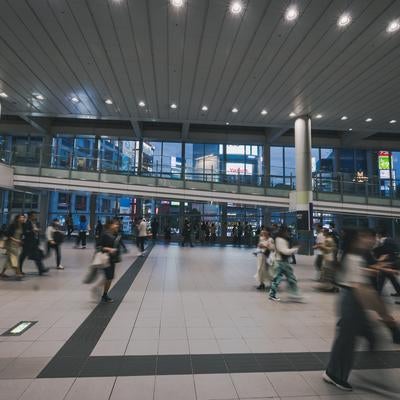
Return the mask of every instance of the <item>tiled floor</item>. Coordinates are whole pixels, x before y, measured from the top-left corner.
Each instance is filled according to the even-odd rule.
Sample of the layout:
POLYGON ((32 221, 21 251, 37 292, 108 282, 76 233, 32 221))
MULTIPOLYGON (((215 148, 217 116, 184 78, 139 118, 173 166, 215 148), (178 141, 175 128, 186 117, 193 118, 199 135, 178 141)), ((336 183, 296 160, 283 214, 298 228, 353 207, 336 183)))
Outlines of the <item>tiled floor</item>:
MULTIPOLYGON (((305 371, 228 373, 180 374, 179 370, 186 362, 185 355, 222 355, 233 358, 235 354, 248 355, 262 353, 288 353, 329 352, 335 329, 335 295, 319 293, 312 289, 313 266, 311 258, 299 256, 296 271, 305 299, 305 303, 291 303, 287 301, 283 284, 281 303, 270 303, 264 293, 257 292, 254 287, 255 259, 250 250, 233 248, 187 248, 156 246, 151 253, 93 349, 92 356, 160 356, 157 370, 164 374, 155 376, 118 376, 51 378, 35 379, 39 373, 63 346, 68 339, 95 308, 88 286, 81 284, 93 250, 75 250, 67 243, 63 247, 65 271, 52 270, 48 277, 39 278, 31 264, 27 262, 25 272, 31 272, 23 282, 12 281, 0 281, 0 334, 22 320, 34 320, 39 322, 20 337, 0 337, 0 399, 141 399, 288 399, 394 399, 399 398, 400 369, 365 370, 355 371, 351 377, 356 389, 352 394, 344 394, 321 381, 321 371, 305 371), (181 366, 169 363, 167 355, 183 357, 181 366)), ((136 250, 132 248, 117 269, 117 279, 124 273, 136 258, 136 250)), ((378 329, 382 338, 380 350, 398 350, 390 342, 384 329, 378 329)), ((400 317, 399 308, 394 308, 395 316, 400 317)), ((51 267, 54 260, 46 260, 51 267)))

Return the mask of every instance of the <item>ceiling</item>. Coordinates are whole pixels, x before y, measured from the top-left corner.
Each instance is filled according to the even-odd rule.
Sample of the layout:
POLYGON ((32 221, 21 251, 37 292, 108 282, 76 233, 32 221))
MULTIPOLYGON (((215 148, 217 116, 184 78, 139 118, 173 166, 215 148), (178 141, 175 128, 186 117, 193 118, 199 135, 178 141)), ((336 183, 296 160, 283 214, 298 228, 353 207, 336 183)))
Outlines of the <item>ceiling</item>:
POLYGON ((244 10, 236 16, 231 13, 229 0, 187 0, 181 9, 174 8, 168 0, 0 0, 0 92, 7 92, 8 98, 2 98, 3 114, 31 116, 92 118, 143 121, 219 124, 265 127, 293 127, 293 120, 288 113, 322 115, 321 119, 313 118, 313 128, 345 131, 351 128, 363 138, 381 132, 398 133, 400 124, 400 31, 388 34, 386 29, 389 23, 400 16, 400 0, 295 0, 290 2, 279 0, 243 0, 244 10), (284 17, 288 5, 297 5, 300 14, 297 20, 289 22, 284 17), (353 23, 343 28, 338 28, 337 19, 344 11, 351 14, 353 23), (113 104, 105 105, 105 99, 112 99, 113 104), (200 110, 204 104, 208 107, 207 113, 200 110), (75 96, 80 100, 77 104, 70 100, 75 96), (145 101, 146 107, 139 107, 139 101, 145 101), (178 106, 175 110, 169 107, 173 102, 178 106), (263 109, 268 111, 268 115, 260 115, 263 109), (343 115, 349 116, 346 121, 340 120, 343 115), (35 99, 39 93, 45 100, 35 99), (374 121, 364 122, 370 116, 374 121), (231 112, 236 106, 238 113, 231 112), (390 125, 392 119, 399 121, 390 125))

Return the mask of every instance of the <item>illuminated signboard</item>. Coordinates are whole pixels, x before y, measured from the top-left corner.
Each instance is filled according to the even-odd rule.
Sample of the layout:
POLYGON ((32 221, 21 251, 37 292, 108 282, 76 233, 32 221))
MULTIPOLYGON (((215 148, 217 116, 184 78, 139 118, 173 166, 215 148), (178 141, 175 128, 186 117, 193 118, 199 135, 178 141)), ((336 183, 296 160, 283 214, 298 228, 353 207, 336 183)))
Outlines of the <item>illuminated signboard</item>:
POLYGON ((253 166, 254 165, 250 164, 245 165, 244 163, 227 163, 226 166, 226 174, 229 175, 252 175, 253 171, 253 166))
POLYGON ((391 161, 390 163, 391 157, 391 153, 386 151, 379 151, 378 154, 378 166, 379 170, 390 170, 391 168, 391 161))

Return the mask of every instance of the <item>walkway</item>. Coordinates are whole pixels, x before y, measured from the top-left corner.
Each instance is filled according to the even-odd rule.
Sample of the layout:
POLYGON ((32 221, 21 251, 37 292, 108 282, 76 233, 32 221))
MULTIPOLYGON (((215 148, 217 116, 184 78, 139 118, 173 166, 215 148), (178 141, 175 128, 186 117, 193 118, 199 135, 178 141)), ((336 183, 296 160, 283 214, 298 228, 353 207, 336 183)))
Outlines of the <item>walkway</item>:
MULTIPOLYGON (((400 365, 399 348, 391 344, 385 331, 380 327, 381 344, 376 354, 360 353, 352 379, 356 391, 346 395, 321 381, 321 374, 335 331, 335 295, 318 293, 312 290, 313 271, 311 257, 300 257, 296 269, 306 300, 305 304, 285 302, 285 292, 280 303, 273 303, 254 289, 255 259, 250 250, 234 248, 188 248, 156 246, 145 261, 137 257, 133 247, 118 268, 118 277, 124 276, 113 287, 114 304, 97 306, 91 299, 88 287, 81 283, 93 250, 75 250, 67 243, 64 249, 64 271, 51 270, 48 277, 39 278, 34 273, 34 266, 27 263, 25 271, 33 271, 23 282, 0 281, 0 331, 4 332, 21 320, 39 321, 21 336, 12 338, 0 336, 0 399, 83 399, 87 400, 120 399, 263 399, 270 398, 311 400, 324 399, 369 399, 397 398, 395 393, 383 398, 385 384, 400 393, 400 388, 395 389, 399 377, 400 365)), ((400 318, 400 306, 395 312, 400 318)))

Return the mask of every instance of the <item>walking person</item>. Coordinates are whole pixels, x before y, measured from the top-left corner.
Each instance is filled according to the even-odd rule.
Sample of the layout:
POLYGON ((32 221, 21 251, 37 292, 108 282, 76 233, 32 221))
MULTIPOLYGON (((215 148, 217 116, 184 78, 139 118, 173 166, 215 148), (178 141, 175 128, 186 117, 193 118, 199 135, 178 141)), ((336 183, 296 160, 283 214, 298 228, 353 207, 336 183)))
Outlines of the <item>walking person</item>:
POLYGON ((321 277, 321 272, 323 260, 323 255, 322 251, 320 247, 323 243, 325 241, 325 237, 323 233, 322 225, 318 224, 316 227, 317 237, 316 235, 315 245, 313 246, 314 250, 315 259, 314 262, 314 266, 316 270, 317 275, 315 280, 319 281, 321 277))
POLYGON ((35 262, 40 276, 44 274, 44 273, 48 272, 48 268, 45 268, 42 261, 44 257, 43 252, 39 247, 40 243, 39 230, 36 221, 37 220, 35 211, 28 212, 28 217, 26 221, 23 226, 23 242, 22 251, 19 258, 19 265, 20 273, 24 275, 22 268, 24 261, 27 257, 35 262))
POLYGON ((66 222, 67 232, 67 238, 70 239, 71 239, 71 235, 74 229, 73 220, 71 213, 68 213, 66 217, 65 224, 66 222))
POLYGON ((369 342, 372 349, 375 339, 367 315, 363 307, 356 294, 356 288, 361 284, 368 284, 368 276, 366 272, 367 265, 361 254, 368 248, 364 248, 363 244, 357 231, 348 231, 345 236, 344 240, 341 270, 341 275, 338 281, 342 288, 341 292, 339 310, 340 317, 337 326, 337 334, 331 352, 329 361, 326 370, 323 375, 323 379, 327 382, 334 385, 340 389, 346 391, 351 391, 352 388, 348 381, 349 376, 353 366, 354 354, 357 337, 361 336, 366 338, 369 342))
POLYGON ((335 275, 337 267, 336 257, 337 253, 337 249, 335 241, 332 233, 328 229, 324 229, 323 232, 325 240, 321 243, 319 248, 323 255, 323 264, 322 262, 320 281, 316 289, 321 291, 332 292, 337 292, 339 291, 335 283, 335 275))
POLYGON ((182 239, 181 246, 184 247, 186 243, 190 243, 190 247, 193 247, 192 239, 191 234, 192 236, 192 232, 191 225, 188 219, 185 219, 182 231, 182 239))
POLYGON ((157 237, 159 226, 158 220, 155 218, 154 217, 151 223, 151 226, 152 240, 155 241, 157 240, 157 237))
POLYGON ((272 275, 270 270, 272 267, 272 263, 270 260, 273 258, 272 255, 275 249, 274 240, 271 238, 269 230, 261 230, 259 237, 259 241, 257 246, 257 250, 255 253, 257 257, 257 271, 255 277, 258 283, 257 290, 266 290, 266 283, 272 281, 272 275))
POLYGON ((24 215, 20 214, 14 218, 13 222, 10 226, 5 232, 6 238, 5 246, 6 252, 6 259, 4 264, 3 269, 0 275, 1 278, 7 278, 6 270, 10 268, 15 270, 15 276, 19 279, 23 277, 23 275, 21 272, 19 262, 19 258, 21 251, 22 246, 23 226, 25 219, 24 215))
POLYGON ((61 264, 61 245, 64 239, 64 235, 62 231, 61 233, 59 220, 57 218, 52 221, 52 224, 48 226, 46 230, 47 248, 46 257, 49 257, 50 253, 53 248, 56 254, 56 268, 63 271, 64 267, 61 264))
POLYGON ((145 218, 142 218, 138 225, 138 239, 139 239, 138 243, 140 251, 141 251, 140 256, 142 256, 144 255, 145 247, 145 241, 147 237, 147 224, 145 218))
MULTIPOLYGON (((102 233, 99 243, 98 250, 109 255, 109 265, 105 268, 103 268, 104 274, 104 280, 101 284, 99 284, 103 286, 103 292, 101 297, 101 301, 105 303, 110 303, 114 301, 108 294, 111 284, 115 274, 115 267, 117 263, 121 261, 121 257, 120 244, 121 236, 119 233, 120 225, 120 221, 117 219, 113 219, 107 223, 102 233)), ((98 285, 93 288, 94 293, 97 292, 98 285)))
POLYGON ((79 219, 79 229, 78 236, 77 238, 75 247, 78 248, 80 244, 82 249, 86 249, 87 232, 88 226, 87 220, 85 215, 81 215, 79 219))
POLYGON ((269 300, 278 301, 281 299, 277 296, 278 289, 283 277, 286 277, 288 282, 290 293, 290 297, 295 300, 301 299, 298 289, 297 280, 294 274, 293 269, 289 262, 289 257, 298 251, 298 246, 291 248, 289 246, 289 233, 287 227, 282 226, 279 231, 275 240, 275 256, 276 262, 274 278, 272 280, 271 287, 269 293, 269 300))
POLYGON ((99 218, 95 227, 95 246, 97 246, 100 240, 103 230, 103 225, 100 219, 99 218))

